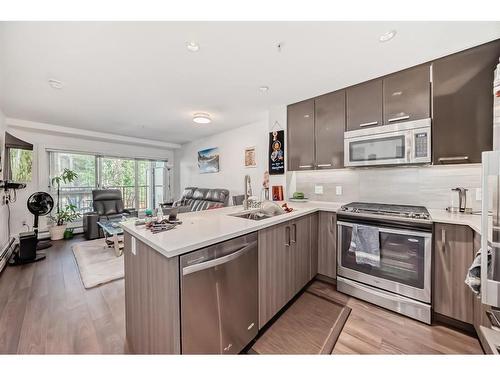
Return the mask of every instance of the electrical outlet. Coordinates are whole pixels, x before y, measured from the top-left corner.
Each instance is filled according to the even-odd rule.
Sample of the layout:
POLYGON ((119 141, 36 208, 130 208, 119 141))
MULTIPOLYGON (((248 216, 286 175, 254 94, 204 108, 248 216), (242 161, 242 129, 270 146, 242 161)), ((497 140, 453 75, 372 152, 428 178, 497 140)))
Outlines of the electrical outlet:
POLYGON ((315 185, 315 194, 321 195, 322 193, 323 195, 323 186, 321 185, 315 185))
POLYGON ((475 192, 475 197, 476 201, 481 201, 482 199, 482 188, 477 188, 475 192))
POLYGON ((342 186, 336 186, 336 195, 338 196, 342 195, 342 186))

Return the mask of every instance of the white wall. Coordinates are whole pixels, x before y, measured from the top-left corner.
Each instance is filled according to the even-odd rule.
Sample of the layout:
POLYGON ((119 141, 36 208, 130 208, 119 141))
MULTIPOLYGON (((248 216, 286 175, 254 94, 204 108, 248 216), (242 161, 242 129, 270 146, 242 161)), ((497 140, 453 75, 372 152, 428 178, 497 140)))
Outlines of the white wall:
POLYGON ((306 196, 314 200, 320 200, 345 203, 356 201, 417 205, 422 205, 428 208, 436 208, 443 209, 450 205, 450 197, 458 201, 458 193, 450 190, 456 187, 464 187, 468 189, 467 200, 468 205, 475 210, 481 210, 481 201, 476 198, 476 191, 481 188, 481 164, 461 165, 381 168, 349 169, 322 171, 288 172, 295 175, 295 183, 291 190, 304 192, 306 196), (323 186, 323 194, 315 194, 315 185, 323 186), (336 195, 336 186, 342 186, 342 195, 336 195))
MULTIPOLYGON (((34 148, 33 163, 33 177, 31 182, 27 184, 27 189, 18 190, 17 201, 11 204, 11 230, 14 235, 26 229, 22 224, 24 220, 31 227, 33 223, 33 217, 26 208, 26 203, 27 199, 33 192, 40 191, 48 191, 49 177, 49 161, 47 149, 58 149, 62 150, 75 151, 99 153, 112 156, 155 158, 163 159, 168 158, 169 162, 173 162, 173 151, 151 147, 128 145, 117 143, 84 139, 59 135, 55 135, 21 128, 8 127, 8 131, 15 136, 33 144, 34 148)), ((40 228, 43 230, 47 221, 40 219, 40 228)))
POLYGON ((259 121, 228 131, 224 132, 199 140, 184 144, 181 149, 175 151, 175 169, 177 173, 176 187, 177 195, 186 187, 193 186, 204 188, 225 188, 229 190, 231 195, 244 194, 244 177, 247 173, 251 178, 253 194, 259 196, 261 192, 264 173, 267 169, 267 153, 268 121, 259 121), (220 157, 220 171, 216 173, 209 173, 205 174, 199 173, 197 161, 197 151, 204 149, 218 146, 220 157), (244 153, 245 147, 256 146, 257 168, 244 168, 244 153))
MULTIPOLYGON (((2 249, 8 241, 8 210, 7 206, 2 204, 2 199, 4 194, 2 189, 0 190, 0 249, 2 249)), ((6 128, 5 117, 2 111, 0 109, 0 170, 4 169, 3 168, 4 160, 4 135, 6 128)), ((0 172, 0 180, 2 180, 3 172, 0 172)))

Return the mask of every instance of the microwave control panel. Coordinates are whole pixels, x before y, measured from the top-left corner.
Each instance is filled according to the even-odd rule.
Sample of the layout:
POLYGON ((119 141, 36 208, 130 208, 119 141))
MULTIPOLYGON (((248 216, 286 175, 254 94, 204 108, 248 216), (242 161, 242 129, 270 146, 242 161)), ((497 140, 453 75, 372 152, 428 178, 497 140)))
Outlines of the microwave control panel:
POLYGON ((416 133, 415 136, 415 157, 418 158, 423 158, 428 156, 428 133, 426 132, 422 132, 420 133, 416 133))

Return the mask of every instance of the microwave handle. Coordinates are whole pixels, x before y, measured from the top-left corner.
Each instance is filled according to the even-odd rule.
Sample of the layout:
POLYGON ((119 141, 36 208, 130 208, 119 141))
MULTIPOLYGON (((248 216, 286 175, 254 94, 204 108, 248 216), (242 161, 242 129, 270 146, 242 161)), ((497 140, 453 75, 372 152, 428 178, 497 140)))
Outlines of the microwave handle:
POLYGON ((406 138, 407 149, 406 150, 406 159, 407 163, 411 163, 413 157, 412 157, 414 145, 413 138, 414 140, 414 135, 413 131, 407 133, 406 138))

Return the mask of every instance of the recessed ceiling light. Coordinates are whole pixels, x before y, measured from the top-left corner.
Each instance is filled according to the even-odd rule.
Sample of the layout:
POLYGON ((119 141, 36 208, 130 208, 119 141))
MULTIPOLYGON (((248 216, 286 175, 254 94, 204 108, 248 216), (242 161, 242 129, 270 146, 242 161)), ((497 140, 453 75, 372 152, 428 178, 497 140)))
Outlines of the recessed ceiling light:
POLYGON ((206 124, 211 123, 212 120, 211 119, 209 114, 207 113, 195 113, 193 116, 193 122, 200 124, 206 124))
POLYGON ((196 52, 199 51, 200 47, 196 42, 192 41, 187 43, 186 42, 186 46, 188 50, 192 52, 196 52))
POLYGON ((269 89, 269 87, 267 86, 260 86, 259 89, 261 92, 267 92, 269 89))
POLYGON ((64 85, 63 82, 60 81, 55 79, 48 79, 48 82, 51 87, 55 89, 62 89, 64 85))
POLYGON ((394 38, 396 34, 396 30, 392 30, 383 34, 379 37, 379 41, 382 42, 386 42, 394 38))

